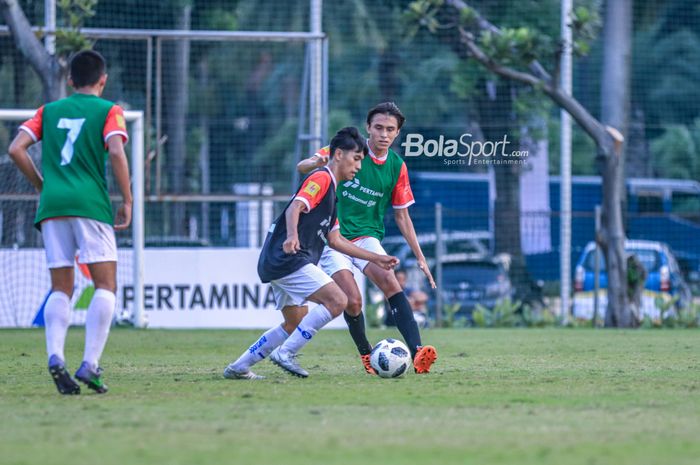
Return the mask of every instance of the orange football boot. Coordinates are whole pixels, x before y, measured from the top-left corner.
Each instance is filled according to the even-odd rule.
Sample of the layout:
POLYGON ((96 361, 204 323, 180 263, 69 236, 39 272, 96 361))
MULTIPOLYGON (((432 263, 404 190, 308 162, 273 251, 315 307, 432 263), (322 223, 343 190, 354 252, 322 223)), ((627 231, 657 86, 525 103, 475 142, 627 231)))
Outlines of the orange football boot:
POLYGON ((370 358, 371 354, 367 354, 365 355, 361 355, 361 360, 365 370, 367 374, 377 375, 377 373, 375 369, 371 366, 370 358))
POLYGON ((433 346, 427 345, 419 348, 415 356, 413 361, 415 373, 420 374, 429 373, 432 364, 436 361, 437 357, 437 351, 433 346))

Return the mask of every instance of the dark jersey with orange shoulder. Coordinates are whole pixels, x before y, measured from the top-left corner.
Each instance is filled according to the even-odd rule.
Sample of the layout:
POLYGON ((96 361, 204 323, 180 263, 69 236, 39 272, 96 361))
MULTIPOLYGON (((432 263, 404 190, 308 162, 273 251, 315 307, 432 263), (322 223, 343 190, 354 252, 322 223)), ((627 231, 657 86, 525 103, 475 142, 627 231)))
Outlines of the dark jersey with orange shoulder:
POLYGON ((325 167, 312 172, 305 180, 296 194, 270 228, 261 252, 258 263, 258 273, 263 284, 278 279, 293 273, 308 264, 317 265, 327 241, 327 236, 330 231, 337 228, 336 191, 337 186, 335 178, 329 169, 325 167), (296 254, 286 254, 283 249, 283 244, 287 238, 286 211, 296 199, 305 204, 305 211, 301 213, 298 223, 298 234, 300 249, 296 254))

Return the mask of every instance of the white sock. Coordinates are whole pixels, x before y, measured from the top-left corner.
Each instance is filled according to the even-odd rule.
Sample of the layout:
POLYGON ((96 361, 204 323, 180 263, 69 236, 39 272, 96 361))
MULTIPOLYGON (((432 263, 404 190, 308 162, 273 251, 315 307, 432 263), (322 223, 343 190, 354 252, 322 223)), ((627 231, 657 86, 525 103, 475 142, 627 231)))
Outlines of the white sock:
POLYGON ((234 362, 230 366, 235 370, 241 372, 247 371, 251 366, 267 357, 273 350, 284 342, 289 336, 281 325, 270 329, 261 335, 261 337, 234 362))
POLYGON ((116 297, 114 293, 105 289, 96 289, 88 308, 85 326, 86 334, 85 342, 84 361, 88 362, 93 369, 97 368, 108 337, 109 332, 115 307, 116 297))
POLYGON ((307 314, 301 321, 299 325, 293 333, 289 337, 280 348, 280 352, 297 354, 303 346, 307 344, 317 332, 334 318, 331 314, 323 305, 318 305, 307 314))
POLYGON ((47 353, 49 358, 53 355, 57 356, 65 362, 64 349, 65 340, 70 321, 70 299, 65 293, 58 291, 52 291, 47 300, 44 309, 45 330, 47 353))

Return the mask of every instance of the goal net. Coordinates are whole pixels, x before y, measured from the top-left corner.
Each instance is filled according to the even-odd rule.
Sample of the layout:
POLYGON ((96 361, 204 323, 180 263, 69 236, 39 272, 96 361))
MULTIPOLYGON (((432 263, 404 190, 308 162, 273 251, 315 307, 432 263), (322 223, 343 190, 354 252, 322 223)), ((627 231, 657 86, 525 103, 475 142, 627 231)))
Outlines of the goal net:
MULTIPOLYGON (((0 109, 0 206, 0 327, 26 327, 43 324, 43 306, 50 291, 50 281, 41 234, 33 225, 39 198, 33 187, 20 172, 7 154, 7 148, 20 124, 33 116, 35 110, 18 110, 0 109)), ((117 285, 121 290, 126 286, 133 290, 133 298, 124 305, 122 292, 117 292, 117 312, 126 312, 137 326, 143 326, 143 250, 144 244, 143 213, 143 180, 144 138, 143 113, 139 111, 128 111, 124 113, 128 124, 130 141, 126 148, 130 161, 134 201, 132 226, 125 232, 116 232, 118 250, 117 285)), ((82 267, 75 263, 75 286, 72 299, 71 325, 84 325, 87 307, 94 292, 87 267, 82 267)), ((112 196, 114 210, 119 207, 120 195, 107 162, 108 187, 112 196)), ((30 147, 30 155, 37 167, 41 170, 41 142, 30 147)))

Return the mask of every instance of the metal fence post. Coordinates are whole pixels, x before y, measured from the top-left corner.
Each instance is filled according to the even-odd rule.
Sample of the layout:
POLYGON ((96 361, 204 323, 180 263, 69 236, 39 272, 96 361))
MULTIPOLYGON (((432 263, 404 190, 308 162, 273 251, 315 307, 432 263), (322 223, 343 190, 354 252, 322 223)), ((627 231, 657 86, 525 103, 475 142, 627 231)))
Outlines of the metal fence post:
POLYGON ((594 253, 595 253, 594 260, 594 304, 592 320, 592 326, 596 328, 599 312, 599 302, 600 280, 600 250, 597 239, 600 228, 601 218, 601 205, 595 205, 595 239, 596 237, 594 253))
POLYGON ((436 285, 437 283, 436 296, 436 307, 435 318, 437 327, 442 327, 443 296, 442 293, 442 281, 443 283, 442 268, 443 243, 442 236, 442 204, 438 202, 435 205, 435 232, 436 236, 435 247, 436 285))

